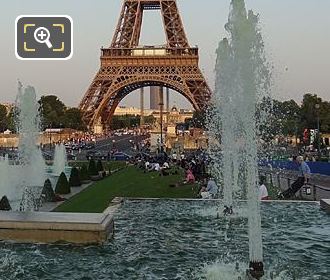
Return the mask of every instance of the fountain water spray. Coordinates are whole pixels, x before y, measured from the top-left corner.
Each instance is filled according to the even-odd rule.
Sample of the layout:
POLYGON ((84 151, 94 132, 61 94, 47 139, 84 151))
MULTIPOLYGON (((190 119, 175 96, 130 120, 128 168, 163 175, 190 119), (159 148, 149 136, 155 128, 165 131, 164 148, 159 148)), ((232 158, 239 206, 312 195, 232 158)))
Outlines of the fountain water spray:
POLYGON ((7 159, 0 161, 0 174, 2 179, 0 181, 0 195, 7 195, 10 201, 16 203, 20 200, 26 187, 44 186, 43 185, 45 178, 45 163, 40 150, 37 145, 40 134, 39 106, 36 97, 35 89, 29 86, 23 90, 21 83, 19 83, 17 99, 15 108, 18 119, 17 122, 17 129, 19 134, 18 161, 11 161, 7 159))
POLYGON ((224 189, 224 200, 226 213, 232 209, 234 190, 241 189, 241 194, 246 193, 248 202, 249 250, 250 259, 249 276, 259 280, 263 275, 263 257, 261 229, 260 207, 258 197, 258 181, 257 152, 259 136, 259 127, 262 117, 266 115, 259 110, 265 109, 258 105, 266 99, 269 100, 270 76, 269 66, 266 62, 262 37, 258 25, 259 18, 251 11, 246 11, 244 0, 232 0, 228 23, 224 26, 230 37, 223 39, 219 44, 217 52, 216 75, 216 88, 212 103, 219 115, 220 123, 214 133, 222 133, 215 138, 220 138, 221 166, 224 189))
POLYGON ((67 164, 67 159, 65 146, 62 144, 60 144, 55 146, 54 160, 53 167, 53 173, 59 175, 63 172, 65 172, 65 171, 67 164))

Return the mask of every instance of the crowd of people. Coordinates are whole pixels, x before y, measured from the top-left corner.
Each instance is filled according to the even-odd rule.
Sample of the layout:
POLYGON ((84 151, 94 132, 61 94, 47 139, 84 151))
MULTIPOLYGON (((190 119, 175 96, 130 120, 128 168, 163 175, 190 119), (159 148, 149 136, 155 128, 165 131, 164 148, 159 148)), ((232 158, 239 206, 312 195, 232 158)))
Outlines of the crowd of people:
POLYGON ((200 198, 207 199, 216 198, 218 194, 219 189, 214 179, 207 172, 206 167, 207 163, 204 154, 200 151, 194 153, 186 154, 182 152, 180 153, 174 152, 169 155, 165 153, 161 153, 152 157, 141 153, 136 156, 132 163, 145 172, 157 172, 161 176, 167 176, 171 174, 180 174, 179 171, 180 168, 184 170, 184 177, 175 184, 169 186, 172 187, 180 187, 186 185, 197 185, 199 188, 197 196, 200 198))
MULTIPOLYGON (((165 153, 161 153, 152 157, 141 154, 134 159, 134 163, 145 172, 155 172, 159 173, 159 176, 167 176, 171 174, 179 174, 178 169, 181 168, 184 170, 184 178, 171 187, 179 187, 184 185, 195 184, 200 187, 197 196, 198 197, 204 199, 219 198, 219 187, 216 180, 207 172, 207 160, 205 154, 199 151, 199 152, 187 154, 174 152, 169 156, 165 153)), ((291 186, 289 189, 279 194, 279 198, 287 199, 291 197, 304 185, 308 183, 311 173, 309 168, 301 155, 292 160, 296 160, 299 165, 299 175, 296 181, 291 186)), ((259 200, 266 200, 270 199, 267 187, 266 178, 265 176, 259 176, 258 193, 259 200)))

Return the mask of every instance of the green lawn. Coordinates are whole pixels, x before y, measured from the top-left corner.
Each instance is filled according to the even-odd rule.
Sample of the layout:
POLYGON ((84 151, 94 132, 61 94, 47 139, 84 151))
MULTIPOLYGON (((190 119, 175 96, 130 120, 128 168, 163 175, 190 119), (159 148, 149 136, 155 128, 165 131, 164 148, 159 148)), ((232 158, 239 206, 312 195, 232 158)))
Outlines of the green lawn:
POLYGON ((173 175, 161 177, 155 172, 145 173, 133 166, 130 166, 100 181, 96 182, 80 193, 56 208, 55 211, 60 212, 77 212, 94 213, 103 212, 104 209, 107 208, 111 200, 115 197, 124 197, 163 198, 192 198, 196 197, 197 187, 196 185, 187 185, 173 188, 168 185, 174 184, 183 179, 183 172, 180 170, 178 175, 173 175))
MULTIPOLYGON (((115 170, 115 169, 124 167, 126 164, 126 162, 124 161, 102 161, 103 167, 107 170, 115 170)), ((70 161, 68 164, 69 166, 74 167, 81 167, 85 164, 88 167, 89 162, 87 161, 70 161)))

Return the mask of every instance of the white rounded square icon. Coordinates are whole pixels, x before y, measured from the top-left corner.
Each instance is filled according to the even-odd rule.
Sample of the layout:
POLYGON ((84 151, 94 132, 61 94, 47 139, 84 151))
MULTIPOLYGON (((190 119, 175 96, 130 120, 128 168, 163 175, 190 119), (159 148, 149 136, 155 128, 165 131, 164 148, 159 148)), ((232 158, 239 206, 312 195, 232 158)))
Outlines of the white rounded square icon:
POLYGON ((65 15, 22 15, 17 17, 15 23, 15 53, 17 58, 21 60, 67 60, 71 58, 73 54, 73 34, 72 17, 65 15))

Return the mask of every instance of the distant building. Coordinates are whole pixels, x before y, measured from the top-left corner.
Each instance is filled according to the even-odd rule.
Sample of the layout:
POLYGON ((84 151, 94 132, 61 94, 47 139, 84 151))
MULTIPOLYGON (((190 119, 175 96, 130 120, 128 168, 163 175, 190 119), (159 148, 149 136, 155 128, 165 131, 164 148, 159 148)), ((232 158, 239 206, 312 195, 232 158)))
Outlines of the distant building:
MULTIPOLYGON (((186 119, 192 118, 193 116, 194 110, 179 109, 175 106, 173 106, 168 115, 166 110, 164 110, 163 115, 163 123, 167 125, 167 115, 168 117, 168 124, 173 124, 184 123, 186 119)), ((131 115, 138 116, 142 113, 141 112, 140 108, 132 107, 118 106, 115 111, 114 115, 118 116, 131 115)), ((153 110, 144 110, 144 116, 151 116, 151 115, 155 118, 158 123, 160 123, 160 111, 158 107, 157 109, 153 110)))
MULTIPOLYGON (((194 111, 192 110, 179 109, 175 106, 173 106, 168 115, 168 124, 174 124, 183 123, 188 119, 192 118, 193 116, 194 111)), ((160 122, 160 113, 158 109, 156 112, 155 110, 152 114, 156 119, 159 124, 160 122)), ((166 124, 167 122, 167 113, 168 112, 164 111, 163 116, 163 123, 166 124)))
MULTIPOLYGON (((141 110, 140 108, 132 107, 118 106, 115 111, 114 114, 114 115, 121 116, 126 115, 130 115, 139 116, 141 114, 141 110)), ((153 111, 154 110, 144 110, 144 116, 148 116, 152 115, 153 111)))
POLYGON ((150 109, 153 110, 159 110, 160 96, 160 87, 156 86, 151 86, 150 89, 150 109))

